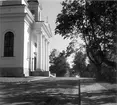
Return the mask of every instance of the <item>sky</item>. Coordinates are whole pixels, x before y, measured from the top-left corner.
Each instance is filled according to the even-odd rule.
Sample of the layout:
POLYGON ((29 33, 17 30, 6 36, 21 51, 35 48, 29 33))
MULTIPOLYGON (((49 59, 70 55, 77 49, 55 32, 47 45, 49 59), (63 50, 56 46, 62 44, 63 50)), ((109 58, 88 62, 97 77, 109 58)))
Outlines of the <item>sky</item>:
POLYGON ((54 31, 56 27, 56 26, 55 22, 58 14, 61 12, 62 6, 60 3, 64 0, 40 0, 42 7, 42 19, 46 21, 48 17, 48 21, 51 27, 52 32, 53 34, 53 38, 50 39, 50 50, 54 49, 54 48, 60 51, 65 50, 69 43, 69 40, 64 40, 60 35, 56 35, 55 36, 54 31))
MULTIPOLYGON (((56 35, 54 34, 54 30, 56 27, 56 23, 55 25, 56 19, 58 14, 61 13, 62 7, 62 5, 60 3, 65 0, 40 0, 42 7, 42 17, 46 22, 48 16, 48 21, 51 27, 52 32, 53 34, 53 38, 50 39, 50 50, 51 52, 53 48, 54 50, 54 48, 61 52, 62 50, 66 50, 66 48, 69 44, 70 40, 66 39, 67 40, 63 39, 60 35, 56 35)), ((73 59, 71 55, 68 59, 69 65, 70 63, 70 67, 72 67, 72 61, 73 59)), ((79 39, 79 44, 82 43, 84 42, 79 39)))

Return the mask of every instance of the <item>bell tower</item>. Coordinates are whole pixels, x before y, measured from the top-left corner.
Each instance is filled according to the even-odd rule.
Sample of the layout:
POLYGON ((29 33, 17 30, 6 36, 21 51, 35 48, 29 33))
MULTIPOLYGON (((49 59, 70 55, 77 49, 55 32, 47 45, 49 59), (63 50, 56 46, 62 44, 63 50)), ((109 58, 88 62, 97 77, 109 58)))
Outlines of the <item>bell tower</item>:
POLYGON ((39 1, 40 0, 28 0, 29 7, 28 5, 28 7, 33 15, 35 19, 35 21, 41 21, 41 7, 39 1))

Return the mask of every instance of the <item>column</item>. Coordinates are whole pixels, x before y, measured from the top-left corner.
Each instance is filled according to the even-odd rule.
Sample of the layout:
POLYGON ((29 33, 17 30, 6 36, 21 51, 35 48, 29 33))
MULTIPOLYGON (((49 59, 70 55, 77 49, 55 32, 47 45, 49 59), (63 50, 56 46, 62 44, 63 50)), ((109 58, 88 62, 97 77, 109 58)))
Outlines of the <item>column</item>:
POLYGON ((47 56, 48 58, 47 53, 47 40, 46 38, 45 45, 45 54, 46 66, 45 64, 46 68, 45 66, 47 72, 47 56))
POLYGON ((43 67, 44 63, 43 65, 44 60, 43 62, 44 58, 43 60, 44 53, 43 55, 44 49, 43 51, 44 47, 44 39, 42 35, 42 71, 44 68, 43 67))
POLYGON ((32 33, 30 31, 29 40, 29 53, 28 51, 29 55, 28 57, 29 61, 29 72, 30 72, 32 68, 31 59, 31 45, 32 47, 31 42, 31 35, 32 33))
POLYGON ((39 37, 41 36, 37 35, 37 69, 41 68, 40 67, 40 40, 39 42, 40 38, 39 37))
POLYGON ((46 40, 44 36, 44 71, 46 71, 46 40))
POLYGON ((42 68, 42 37, 41 32, 37 37, 37 49, 38 53, 37 54, 37 66, 38 70, 41 70, 42 68))
POLYGON ((49 42, 47 42, 47 71, 49 71, 49 42))
POLYGON ((42 58, 43 62, 42 60, 43 64, 43 70, 45 70, 45 39, 43 35, 43 45, 42 50, 43 50, 42 54, 42 58))
POLYGON ((46 63, 47 65, 46 60, 46 38, 45 41, 45 72, 46 70, 46 63))

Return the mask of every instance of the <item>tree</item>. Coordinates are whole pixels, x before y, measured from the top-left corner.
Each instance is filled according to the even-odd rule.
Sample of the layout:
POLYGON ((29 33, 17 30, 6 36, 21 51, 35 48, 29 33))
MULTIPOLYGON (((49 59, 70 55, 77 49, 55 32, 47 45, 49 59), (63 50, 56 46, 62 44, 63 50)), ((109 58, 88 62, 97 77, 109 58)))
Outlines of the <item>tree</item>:
MULTIPOLYGON (((69 70, 70 69, 69 64, 67 61, 67 59, 65 55, 66 55, 64 50, 63 52, 62 52, 57 56, 53 56, 53 60, 51 65, 50 68, 50 72, 52 73, 56 73, 57 78, 59 76, 65 76, 65 75, 69 70)), ((52 53, 51 54, 52 56, 52 53)), ((51 57, 50 56, 50 58, 51 58, 51 57)))
POLYGON ((111 58, 114 56, 117 57, 116 54, 117 45, 116 47, 117 42, 116 41, 117 37, 116 32, 117 34, 117 27, 116 29, 117 23, 117 2, 115 1, 102 1, 84 0, 66 0, 62 2, 62 6, 63 6, 62 10, 60 14, 58 14, 56 21, 56 26, 55 33, 58 34, 59 34, 65 38, 71 38, 69 39, 75 38, 78 34, 84 40, 85 44, 85 46, 88 58, 94 63, 97 69, 97 75, 99 79, 101 76, 101 66, 104 64, 113 68, 114 70, 116 67, 116 63, 115 58, 111 58))
POLYGON ((76 74, 77 72, 80 76, 84 76, 84 74, 86 71, 86 54, 84 54, 80 51, 78 52, 76 52, 75 55, 73 62, 73 64, 74 62, 73 69, 75 72, 76 74))
POLYGON ((89 77, 94 78, 96 77, 96 68, 94 64, 95 63, 92 63, 89 59, 89 63, 86 68, 89 74, 89 77))
POLYGON ((50 61, 50 63, 49 61, 50 65, 53 65, 54 61, 55 58, 58 57, 58 56, 60 52, 56 49, 52 49, 52 50, 49 57, 50 61))

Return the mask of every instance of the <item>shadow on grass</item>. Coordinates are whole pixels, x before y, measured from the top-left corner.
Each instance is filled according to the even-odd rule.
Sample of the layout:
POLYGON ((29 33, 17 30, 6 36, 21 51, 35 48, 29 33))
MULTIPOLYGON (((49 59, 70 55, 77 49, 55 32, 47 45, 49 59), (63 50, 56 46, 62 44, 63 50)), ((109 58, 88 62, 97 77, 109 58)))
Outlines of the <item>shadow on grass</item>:
MULTIPOLYGON (((19 83, 1 84, 0 87, 0 97, 2 102, 5 102, 1 104, 3 105, 24 105, 78 105, 78 86, 77 88, 78 81, 76 80, 54 80, 56 81, 42 80, 44 81, 26 83, 19 83)), ((115 96, 116 98, 116 91, 114 91, 108 90, 110 91, 104 90, 100 90, 102 91, 98 91, 82 92, 81 96, 82 104, 83 105, 99 105, 109 103, 115 103, 116 101, 115 96)), ((84 83, 83 86, 91 85, 94 83, 84 83)))
POLYGON ((82 99, 83 105, 106 105, 106 104, 110 105, 114 103, 114 104, 117 103, 117 91, 105 90, 101 90, 103 91, 99 91, 87 92, 83 92, 81 98, 82 96, 82 99))
POLYGON ((41 81, 39 82, 22 83, 20 84, 13 83, 7 84, 2 84, 2 87, 0 88, 1 94, 1 100, 5 103, 1 105, 5 105, 7 104, 9 105, 15 103, 13 104, 20 105, 65 105, 69 103, 75 105, 77 105, 78 101, 78 95, 76 94, 70 94, 72 91, 70 93, 68 92, 64 92, 67 88, 68 90, 76 86, 77 82, 75 81, 51 81, 51 82, 47 80, 42 82, 41 81))

